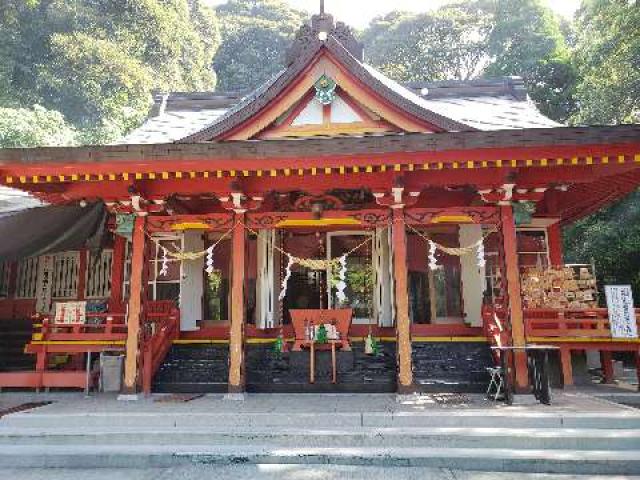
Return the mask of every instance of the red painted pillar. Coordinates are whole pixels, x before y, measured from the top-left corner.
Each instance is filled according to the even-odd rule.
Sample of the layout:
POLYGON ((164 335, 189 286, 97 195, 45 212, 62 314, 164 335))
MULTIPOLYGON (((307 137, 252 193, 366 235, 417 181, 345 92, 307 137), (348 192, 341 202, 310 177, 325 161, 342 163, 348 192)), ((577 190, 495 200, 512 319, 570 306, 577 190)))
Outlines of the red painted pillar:
POLYGON ((235 225, 232 236, 231 307, 231 317, 229 351, 229 368, 228 389, 229 393, 243 393, 245 388, 244 343, 245 314, 244 307, 245 250, 246 244, 246 235, 244 224, 245 215, 244 211, 236 211, 234 215, 235 225))
POLYGON ((144 279, 146 238, 145 236, 146 216, 136 216, 134 225, 132 241, 132 258, 129 305, 127 321, 128 327, 127 331, 124 388, 124 393, 136 393, 138 382, 138 371, 140 343, 140 330, 143 312, 144 279))
POLYGON ((392 209, 393 215, 392 240, 393 244, 393 263, 395 283, 396 325, 398 372, 398 393, 410 393, 414 391, 413 381, 412 360, 411 327, 409 313, 407 258, 407 245, 406 230, 404 220, 404 210, 401 206, 392 209))
MULTIPOLYGON (((505 264, 510 321, 512 346, 524 346, 526 342, 520 283, 520 278, 517 251, 516 229, 512 206, 500 206, 503 240, 504 260, 505 264)), ((515 362, 515 377, 517 390, 523 390, 529 385, 526 353, 519 351, 514 354, 515 362)))
POLYGON ((600 351, 601 365, 604 383, 606 384, 610 384, 614 383, 614 375, 613 362, 612 351, 600 351))
POLYGON ((111 271, 111 289, 109 305, 111 311, 122 309, 123 299, 123 288, 125 261, 126 245, 127 239, 119 235, 114 235, 114 242, 111 271))
POLYGON ((573 384, 572 359, 571 353, 571 349, 563 345, 560 349, 560 355, 561 365, 563 380, 563 384, 565 387, 574 385, 573 384))
POLYGON ((558 222, 554 224, 549 226, 547 230, 547 235, 549 252, 549 256, 550 262, 552 266, 559 266, 564 264, 563 259, 563 248, 561 227, 558 222))

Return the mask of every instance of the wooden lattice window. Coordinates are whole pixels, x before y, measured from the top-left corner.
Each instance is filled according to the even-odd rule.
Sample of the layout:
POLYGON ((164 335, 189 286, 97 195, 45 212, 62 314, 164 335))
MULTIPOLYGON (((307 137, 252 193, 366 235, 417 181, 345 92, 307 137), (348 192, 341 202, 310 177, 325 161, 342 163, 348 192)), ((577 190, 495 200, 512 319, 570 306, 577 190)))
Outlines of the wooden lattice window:
POLYGON ((78 292, 79 260, 79 252, 65 252, 54 255, 54 260, 52 298, 57 299, 76 299, 78 292))
POLYGON ((17 286, 16 291, 16 298, 23 299, 32 299, 36 297, 36 293, 38 269, 38 257, 32 257, 30 258, 22 259, 18 264, 17 286))
POLYGON ((111 291, 111 272, 113 257, 113 250, 103 250, 99 256, 89 253, 88 254, 85 294, 85 298, 90 299, 100 299, 109 298, 111 291))
POLYGON ((10 269, 10 262, 0 262, 0 298, 7 298, 9 291, 10 269))

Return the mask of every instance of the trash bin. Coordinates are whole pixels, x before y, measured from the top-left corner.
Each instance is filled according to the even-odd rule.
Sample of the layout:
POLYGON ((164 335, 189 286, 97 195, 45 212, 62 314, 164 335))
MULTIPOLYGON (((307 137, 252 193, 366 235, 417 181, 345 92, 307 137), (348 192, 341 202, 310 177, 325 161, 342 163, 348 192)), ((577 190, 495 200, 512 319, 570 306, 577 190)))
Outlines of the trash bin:
POLYGON ((124 355, 118 352, 102 352, 100 355, 100 390, 103 392, 120 392, 122 386, 122 382, 124 359, 124 355))

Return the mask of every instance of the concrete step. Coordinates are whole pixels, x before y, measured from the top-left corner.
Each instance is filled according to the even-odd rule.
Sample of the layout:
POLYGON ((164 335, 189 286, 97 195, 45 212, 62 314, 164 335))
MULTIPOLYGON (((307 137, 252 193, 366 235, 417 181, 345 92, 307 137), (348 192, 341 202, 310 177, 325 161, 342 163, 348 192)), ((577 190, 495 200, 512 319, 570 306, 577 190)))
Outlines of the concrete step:
POLYGON ((88 445, 71 445, 53 446, 43 449, 39 446, 4 446, 0 451, 0 468, 131 468, 170 467, 193 464, 319 464, 389 466, 412 466, 469 470, 570 474, 626 475, 640 473, 640 451, 590 451, 586 456, 584 451, 568 450, 528 450, 469 448, 284 448, 261 446, 232 445, 218 446, 173 446, 142 445, 134 444, 100 446, 88 445))
POLYGON ((112 428, 116 427, 139 428, 209 428, 223 427, 296 428, 316 429, 366 427, 379 428, 434 428, 449 427, 472 428, 522 428, 526 429, 563 428, 611 429, 640 429, 640 415, 634 410, 607 412, 542 412, 503 410, 432 410, 404 412, 386 412, 382 411, 362 412, 343 412, 311 411, 307 413, 275 411, 258 411, 244 410, 221 412, 194 412, 177 405, 175 409, 167 406, 161 411, 150 412, 130 410, 145 407, 141 404, 120 409, 116 412, 102 411, 55 411, 47 414, 47 406, 32 412, 21 412, 0 418, 0 429, 7 427, 18 428, 112 428))
POLYGON ((145 445, 265 445, 284 448, 323 448, 334 447, 357 448, 491 448, 502 449, 506 445, 513 449, 586 450, 605 450, 620 451, 640 449, 640 430, 567 429, 459 428, 381 428, 319 429, 199 428, 140 428, 134 429, 121 427, 105 429, 81 428, 0 428, 0 445, 62 445, 71 444, 104 446, 132 444, 145 445))

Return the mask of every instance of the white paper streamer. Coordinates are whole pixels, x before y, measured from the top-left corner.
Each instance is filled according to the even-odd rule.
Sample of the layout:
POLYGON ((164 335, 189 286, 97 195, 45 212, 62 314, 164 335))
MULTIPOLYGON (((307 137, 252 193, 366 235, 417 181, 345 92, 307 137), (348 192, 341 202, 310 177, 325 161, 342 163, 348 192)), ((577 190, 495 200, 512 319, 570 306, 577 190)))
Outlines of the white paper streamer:
POLYGON ((339 302, 344 303, 347 299, 346 295, 344 292, 347 286, 345 281, 346 277, 347 268, 346 263, 346 256, 344 255, 339 258, 340 269, 339 272, 339 280, 336 285, 336 296, 339 302))
POLYGON ((480 242, 477 247, 477 251, 476 255, 477 259, 477 264, 479 268, 483 268, 486 266, 485 251, 483 242, 480 242))
POLYGON ((214 273, 214 264, 213 251, 214 247, 212 244, 206 251, 207 254, 206 259, 206 266, 205 271, 206 271, 208 275, 210 275, 214 273))
POLYGON ((165 247, 161 247, 163 251, 162 261, 160 273, 159 271, 158 275, 161 276, 166 276, 168 273, 168 266, 169 268, 168 261, 167 251, 165 247))
POLYGON ((435 256, 437 247, 435 243, 433 241, 429 240, 429 266, 430 270, 434 271, 439 268, 438 267, 437 259, 435 256))
POLYGON ((286 268, 285 275, 282 281, 281 290, 279 296, 279 300, 282 301, 286 295, 287 285, 292 273, 291 270, 294 264, 294 257, 287 254, 288 262, 286 268))

